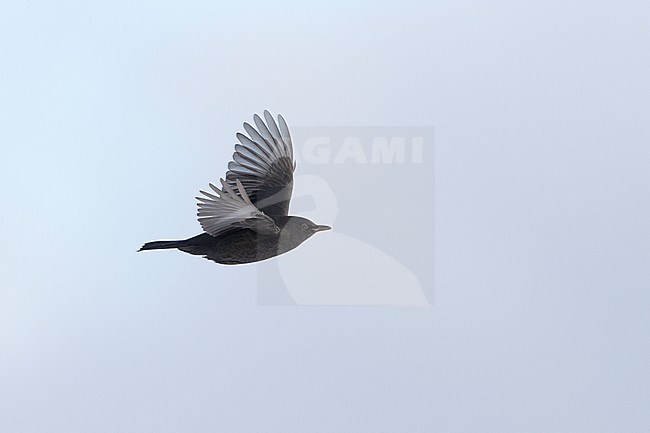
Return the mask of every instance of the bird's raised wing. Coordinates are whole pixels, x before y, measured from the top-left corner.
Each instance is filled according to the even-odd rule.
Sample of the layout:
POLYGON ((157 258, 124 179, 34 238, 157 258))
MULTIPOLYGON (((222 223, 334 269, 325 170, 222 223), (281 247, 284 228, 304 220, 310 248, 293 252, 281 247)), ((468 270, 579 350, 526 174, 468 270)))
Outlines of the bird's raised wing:
POLYGON ((221 179, 222 186, 221 190, 211 184, 209 185, 216 195, 203 191, 199 191, 206 197, 196 197, 198 201, 198 220, 204 230, 213 237, 235 229, 248 228, 253 230, 262 235, 271 235, 279 233, 280 229, 276 225, 274 221, 253 205, 242 184, 239 180, 235 182, 239 195, 235 193, 228 183, 221 179))
POLYGON ((264 111, 264 116, 266 123, 256 114, 253 119, 257 129, 247 123, 243 125, 248 136, 241 133, 236 133, 240 144, 236 144, 233 159, 229 164, 226 179, 230 187, 235 187, 237 180, 241 181, 242 185, 249 194, 252 204, 268 215, 287 215, 293 187, 293 172, 295 168, 295 164, 291 137, 286 123, 282 115, 278 116, 279 128, 269 111, 264 111))

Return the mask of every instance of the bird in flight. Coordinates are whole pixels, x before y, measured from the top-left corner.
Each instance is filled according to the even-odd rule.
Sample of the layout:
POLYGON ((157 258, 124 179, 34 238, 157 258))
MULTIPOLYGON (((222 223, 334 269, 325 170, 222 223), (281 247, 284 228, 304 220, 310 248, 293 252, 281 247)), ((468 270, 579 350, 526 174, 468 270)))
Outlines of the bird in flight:
POLYGON ((185 240, 171 240, 147 242, 138 250, 177 249, 190 254, 202 256, 217 263, 229 265, 251 263, 271 258, 292 250, 319 231, 330 230, 329 226, 316 224, 306 218, 288 215, 293 186, 293 174, 296 165, 290 133, 284 118, 279 114, 277 123, 269 111, 264 111, 264 120, 256 114, 254 118, 255 127, 247 123, 242 124, 247 134, 237 133, 239 144, 235 145, 233 160, 229 162, 225 180, 220 178, 221 188, 209 183, 211 192, 201 191, 202 196, 198 197, 198 221, 205 232, 185 240))

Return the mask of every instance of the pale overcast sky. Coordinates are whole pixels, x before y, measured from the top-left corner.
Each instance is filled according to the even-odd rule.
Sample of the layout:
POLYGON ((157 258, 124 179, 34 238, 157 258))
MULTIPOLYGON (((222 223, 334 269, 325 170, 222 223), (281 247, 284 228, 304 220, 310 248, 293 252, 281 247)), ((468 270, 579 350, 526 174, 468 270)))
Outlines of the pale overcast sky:
MULTIPOLYGON (((0 214, 0 431, 9 433, 166 432, 298 433, 369 432, 629 433, 650 431, 650 203, 650 49, 650 4, 630 1, 278 2, 72 2, 4 1, 0 13, 0 192, 3 204, 0 214), (391 262, 408 241, 424 254, 427 236, 434 232, 429 276, 418 274, 431 306, 303 306, 291 288, 261 300, 258 266, 225 267, 176 251, 135 253, 144 241, 199 234, 194 195, 224 174, 241 123, 266 108, 284 115, 292 126, 431 126, 435 132, 435 181, 427 191, 412 170, 386 165, 378 176, 394 188, 381 197, 360 164, 357 185, 335 191, 337 207, 295 202, 321 224, 337 219, 333 232, 319 234, 274 266, 299 289, 310 278, 305 257, 340 261, 338 279, 356 278, 354 260, 367 266, 389 262, 387 280, 414 281, 408 270, 422 264, 391 262), (414 207, 390 207, 393 190, 414 207), (368 194, 378 194, 375 206, 360 205, 368 194), (412 221, 393 225, 381 223, 394 213, 396 221, 412 221), (373 245, 374 255, 365 256, 362 245, 373 245)), ((332 166, 319 177, 335 187, 338 167, 332 166)))

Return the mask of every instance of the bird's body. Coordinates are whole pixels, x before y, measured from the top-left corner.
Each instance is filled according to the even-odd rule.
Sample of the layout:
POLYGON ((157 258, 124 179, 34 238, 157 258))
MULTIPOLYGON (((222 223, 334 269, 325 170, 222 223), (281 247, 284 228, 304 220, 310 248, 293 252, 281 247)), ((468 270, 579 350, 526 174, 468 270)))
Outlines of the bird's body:
POLYGON ((287 252, 295 248, 314 233, 318 231, 325 230, 327 226, 315 226, 319 229, 298 230, 290 230, 297 224, 308 224, 309 220, 300 217, 288 216, 276 216, 272 218, 281 229, 278 234, 264 236, 251 229, 238 229, 217 237, 204 233, 185 240, 157 241, 146 243, 140 250, 161 249, 169 249, 176 248, 189 254, 202 256, 217 263, 229 265, 250 263, 265 260, 287 252))
POLYGON ((198 197, 199 221, 206 232, 185 240, 147 242, 140 250, 167 249, 177 249, 190 254, 202 256, 217 263, 229 265, 250 263, 268 259, 287 252, 295 248, 318 231, 329 230, 329 226, 317 225, 303 217, 287 215, 293 186, 293 172, 295 165, 291 140, 286 123, 279 115, 279 129, 270 113, 265 112, 266 125, 257 114, 254 118, 257 130, 247 123, 243 125, 250 138, 240 133, 236 134, 242 144, 237 144, 225 181, 221 179, 222 189, 210 184, 213 193, 201 191, 204 197, 198 197))

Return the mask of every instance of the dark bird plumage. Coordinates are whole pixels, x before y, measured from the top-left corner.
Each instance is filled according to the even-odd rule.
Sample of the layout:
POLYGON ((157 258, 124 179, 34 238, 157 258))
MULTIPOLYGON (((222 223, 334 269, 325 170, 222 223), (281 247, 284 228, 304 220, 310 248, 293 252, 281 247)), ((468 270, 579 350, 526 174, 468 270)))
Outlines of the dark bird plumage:
POLYGON ((318 231, 329 230, 328 226, 318 225, 303 217, 288 215, 293 186, 293 176, 295 161, 290 133, 284 118, 279 114, 277 124, 269 112, 264 111, 265 122, 257 115, 253 116, 256 128, 244 122, 244 129, 248 135, 236 133, 240 144, 236 144, 233 159, 228 165, 226 180, 221 179, 221 189, 210 183, 211 192, 201 191, 202 196, 198 198, 198 220, 205 232, 185 240, 157 241, 145 243, 138 251, 158 249, 177 249, 195 255, 199 255, 221 264, 240 264, 260 261, 282 254, 295 248, 318 231))

